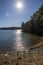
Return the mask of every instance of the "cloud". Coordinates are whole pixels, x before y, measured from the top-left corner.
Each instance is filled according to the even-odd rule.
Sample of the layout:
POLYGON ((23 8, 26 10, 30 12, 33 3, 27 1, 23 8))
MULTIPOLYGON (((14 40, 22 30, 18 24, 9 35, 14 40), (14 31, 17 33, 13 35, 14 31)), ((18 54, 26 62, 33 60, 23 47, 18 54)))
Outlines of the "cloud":
POLYGON ((7 12, 4 14, 7 16, 9 16, 9 13, 7 12))

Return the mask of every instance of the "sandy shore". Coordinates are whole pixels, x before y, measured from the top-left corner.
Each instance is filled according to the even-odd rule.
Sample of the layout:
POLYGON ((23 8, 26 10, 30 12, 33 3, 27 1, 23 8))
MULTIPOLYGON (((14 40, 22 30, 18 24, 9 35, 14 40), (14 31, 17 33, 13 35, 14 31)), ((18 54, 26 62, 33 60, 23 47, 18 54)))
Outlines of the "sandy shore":
POLYGON ((8 52, 3 53, 5 52, 0 52, 0 65, 43 65, 43 47, 38 47, 40 48, 29 49, 31 50, 26 50, 22 52, 18 51, 20 52, 17 51, 17 52, 12 51, 8 52))

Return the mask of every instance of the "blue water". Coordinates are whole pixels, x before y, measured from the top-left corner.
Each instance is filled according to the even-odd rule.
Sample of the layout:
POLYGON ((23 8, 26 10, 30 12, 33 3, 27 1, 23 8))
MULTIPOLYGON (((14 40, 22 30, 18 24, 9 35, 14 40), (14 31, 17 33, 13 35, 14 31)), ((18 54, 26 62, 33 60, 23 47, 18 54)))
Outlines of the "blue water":
POLYGON ((33 38, 35 37, 33 36, 28 33, 24 33, 20 30, 0 30, 0 50, 3 51, 18 50, 19 51, 26 49, 26 48, 31 46, 35 41, 35 39, 38 37, 33 38))

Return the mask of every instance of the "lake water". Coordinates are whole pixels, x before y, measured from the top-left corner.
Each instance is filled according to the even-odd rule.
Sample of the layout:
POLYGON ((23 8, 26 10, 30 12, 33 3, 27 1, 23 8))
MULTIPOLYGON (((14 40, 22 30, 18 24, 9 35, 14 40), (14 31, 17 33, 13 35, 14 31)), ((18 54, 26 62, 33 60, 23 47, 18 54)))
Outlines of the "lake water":
POLYGON ((25 49, 26 49, 26 48, 31 46, 35 41, 37 37, 38 36, 31 35, 28 33, 24 33, 20 31, 22 30, 0 30, 0 50, 3 51, 7 50, 5 51, 9 50, 7 51, 14 50, 20 51, 25 49))

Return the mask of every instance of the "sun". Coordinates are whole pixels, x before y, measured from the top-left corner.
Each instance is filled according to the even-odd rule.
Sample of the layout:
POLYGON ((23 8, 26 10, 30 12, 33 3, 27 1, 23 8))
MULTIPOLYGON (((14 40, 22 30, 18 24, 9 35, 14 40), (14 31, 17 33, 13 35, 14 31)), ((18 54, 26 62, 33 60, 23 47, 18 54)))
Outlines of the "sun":
POLYGON ((21 3, 20 1, 16 3, 16 8, 20 9, 24 8, 23 7, 22 1, 21 3))

